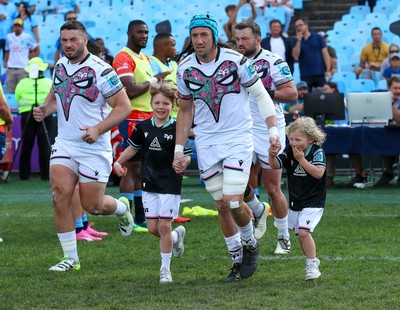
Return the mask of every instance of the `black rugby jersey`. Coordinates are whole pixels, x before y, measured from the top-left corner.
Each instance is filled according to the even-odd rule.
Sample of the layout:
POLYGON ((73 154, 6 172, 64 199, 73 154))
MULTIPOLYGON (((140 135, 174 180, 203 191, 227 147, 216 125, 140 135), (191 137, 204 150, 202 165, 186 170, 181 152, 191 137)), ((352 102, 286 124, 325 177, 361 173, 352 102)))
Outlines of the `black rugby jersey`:
MULTIPOLYGON (((321 179, 317 179, 310 175, 305 170, 294 157, 292 149, 290 145, 287 145, 283 153, 277 157, 280 167, 285 167, 287 175, 289 195, 289 208, 294 211, 300 211, 304 208, 324 208, 326 197, 326 170, 321 179)), ((306 160, 314 165, 321 167, 326 167, 326 161, 325 154, 322 148, 316 144, 312 144, 306 152, 305 157, 306 160)))
MULTIPOLYGON (((153 117, 142 122, 138 123, 132 134, 128 140, 129 145, 136 149, 142 149, 143 153, 143 158, 141 167, 142 189, 143 191, 166 194, 181 194, 182 174, 177 175, 172 167, 172 163, 174 158, 175 141, 176 121, 172 118, 163 127, 157 127, 154 122, 153 117)), ((191 149, 185 146, 184 154, 189 156, 191 149)))

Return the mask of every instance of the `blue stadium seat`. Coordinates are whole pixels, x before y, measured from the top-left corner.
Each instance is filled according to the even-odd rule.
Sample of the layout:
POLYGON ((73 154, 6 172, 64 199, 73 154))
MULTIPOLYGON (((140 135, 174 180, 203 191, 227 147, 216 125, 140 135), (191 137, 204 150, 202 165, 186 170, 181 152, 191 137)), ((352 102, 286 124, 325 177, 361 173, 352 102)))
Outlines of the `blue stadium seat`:
POLYGON ((282 24, 285 24, 285 12, 283 7, 281 6, 277 7, 272 7, 266 8, 264 15, 267 19, 271 20, 272 19, 276 19, 280 20, 282 24))
POLYGON ((353 14, 353 13, 360 14, 364 16, 365 16, 370 13, 370 8, 368 6, 364 5, 357 5, 350 7, 350 13, 353 14))
POLYGON ((352 82, 352 81, 356 80, 356 74, 353 72, 335 72, 332 77, 332 81, 337 82, 337 81, 341 81, 345 83, 346 85, 350 85, 352 82))
POLYGON ((19 106, 15 98, 15 94, 5 93, 4 92, 5 98, 7 103, 11 110, 12 109, 18 109, 19 106))
POLYGON ((346 21, 338 20, 340 21, 336 21, 333 26, 333 29, 342 33, 342 38, 343 36, 343 34, 347 33, 349 30, 350 29, 357 28, 358 25, 359 24, 354 21, 346 21))
POLYGON ((345 14, 343 15, 341 20, 346 22, 350 22, 352 21, 357 25, 360 21, 364 20, 364 16, 362 14, 354 13, 348 13, 350 14, 345 14))
POLYGON ((387 90, 387 83, 386 79, 381 79, 383 80, 379 80, 376 84, 376 86, 375 90, 387 90))
POLYGON ((382 1, 380 2, 378 2, 373 9, 373 13, 381 13, 385 14, 386 18, 390 16, 390 15, 393 11, 393 9, 392 5, 388 4, 383 4, 382 1))
POLYGON ((370 22, 376 21, 376 23, 381 24, 382 24, 383 21, 386 21, 387 17, 385 13, 370 13, 366 15, 365 18, 366 21, 372 21, 370 22))
POLYGON ((343 54, 347 56, 349 59, 354 53, 354 47, 350 45, 341 44, 343 45, 336 46, 335 49, 338 54, 343 54))
POLYGON ((302 10, 303 8, 303 0, 292 0, 292 4, 294 9, 297 10, 302 10))
POLYGON ((354 72, 354 69, 359 66, 360 61, 358 60, 356 61, 352 61, 344 62, 341 66, 341 71, 344 72, 354 72))
POLYGON ((369 79, 355 79, 357 80, 353 80, 350 85, 350 88, 348 88, 348 92, 370 92, 374 90, 375 88, 375 83, 373 80, 369 79))

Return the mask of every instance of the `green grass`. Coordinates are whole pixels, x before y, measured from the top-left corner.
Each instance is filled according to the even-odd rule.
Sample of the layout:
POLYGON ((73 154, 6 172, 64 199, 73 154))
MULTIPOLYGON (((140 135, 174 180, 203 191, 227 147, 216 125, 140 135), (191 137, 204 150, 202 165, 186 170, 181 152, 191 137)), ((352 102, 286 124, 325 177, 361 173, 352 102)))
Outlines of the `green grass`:
MULTIPOLYGON (((36 177, 23 182, 13 175, 9 184, 0 184, 0 236, 5 240, 0 245, 0 309, 233 309, 400 309, 399 279, 400 261, 399 247, 400 191, 395 185, 386 188, 358 189, 336 188, 328 190, 326 210, 322 219, 314 234, 318 256, 321 260, 321 278, 314 281, 305 281, 304 260, 297 239, 292 235, 292 251, 289 255, 276 257, 273 253, 276 245, 276 230, 273 226, 273 219, 269 216, 267 235, 260 241, 260 261, 258 270, 253 277, 234 284, 225 284, 221 281, 227 274, 231 263, 226 248, 216 217, 192 217, 192 221, 186 224, 185 255, 180 259, 173 259, 171 264, 174 283, 160 286, 158 273, 160 264, 158 239, 148 234, 134 234, 124 239, 117 230, 117 221, 115 217, 90 217, 96 224, 95 228, 108 231, 110 235, 100 242, 78 244, 82 268, 79 272, 51 273, 47 269, 56 263, 62 252, 57 239, 53 222, 50 186, 36 177)), ((195 177, 184 180, 182 199, 193 199, 182 205, 191 207, 198 205, 213 209, 213 201, 195 177)), ((108 194, 117 195, 118 187, 107 188, 108 194)))

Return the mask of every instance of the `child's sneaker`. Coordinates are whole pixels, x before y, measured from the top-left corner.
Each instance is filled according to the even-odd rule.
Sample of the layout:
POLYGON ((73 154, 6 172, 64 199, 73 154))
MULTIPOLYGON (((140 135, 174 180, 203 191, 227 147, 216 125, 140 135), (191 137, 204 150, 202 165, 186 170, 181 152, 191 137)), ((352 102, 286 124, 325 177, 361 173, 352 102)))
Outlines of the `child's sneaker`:
POLYGON ((318 260, 317 258, 315 263, 306 264, 306 273, 305 280, 311 280, 316 279, 320 277, 321 273, 318 268, 320 263, 319 258, 318 260))
POLYGON ((173 281, 172 279, 172 275, 170 270, 167 270, 165 267, 160 270, 160 283, 168 283, 173 281))

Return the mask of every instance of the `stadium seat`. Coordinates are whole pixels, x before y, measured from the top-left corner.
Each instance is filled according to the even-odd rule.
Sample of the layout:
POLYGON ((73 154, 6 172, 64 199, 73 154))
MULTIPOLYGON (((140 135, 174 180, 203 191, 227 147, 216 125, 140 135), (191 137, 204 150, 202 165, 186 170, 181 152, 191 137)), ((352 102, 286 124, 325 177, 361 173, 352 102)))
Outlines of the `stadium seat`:
POLYGON ((349 22, 353 21, 356 25, 361 21, 364 20, 364 16, 362 14, 354 13, 353 14, 349 13, 350 14, 345 14, 343 15, 341 20, 345 22, 349 22))
POLYGON ((112 0, 112 4, 111 2, 112 7, 117 8, 121 8, 127 6, 133 5, 137 5, 139 3, 144 3, 140 1, 126 0, 112 0))
POLYGON ((385 13, 370 13, 366 15, 365 18, 366 21, 372 21, 370 22, 376 21, 376 23, 382 24, 383 21, 386 21, 387 17, 385 13))
POLYGON ((382 4, 382 2, 378 2, 375 6, 373 10, 373 13, 381 13, 385 14, 386 18, 388 18, 393 11, 393 7, 389 4, 382 4))
POLYGON ((386 79, 381 79, 383 80, 379 80, 377 84, 376 85, 375 91, 376 90, 387 90, 387 83, 386 79))
POLYGON ((303 0, 292 0, 293 9, 298 10, 302 10, 303 8, 303 0))
POLYGON ((354 47, 350 45, 341 44, 341 45, 335 47, 336 52, 339 54, 343 54, 347 56, 349 59, 354 53, 354 47))
POLYGON ((369 79, 355 79, 357 80, 353 80, 350 85, 350 88, 348 88, 348 92, 370 92, 374 90, 375 88, 375 83, 373 80, 369 79))
POLYGON ((11 110, 12 109, 18 109, 19 106, 15 98, 15 95, 13 94, 8 93, 4 93, 5 97, 7 103, 11 110))
POLYGON ((350 85, 352 82, 352 81, 356 80, 356 74, 353 72, 335 72, 332 77, 332 81, 336 82, 341 81, 345 83, 346 85, 350 85))
POLYGON ((346 21, 338 20, 340 21, 336 21, 333 26, 333 29, 342 33, 342 36, 350 30, 348 29, 352 29, 357 28, 358 25, 359 24, 354 21, 346 21))
POLYGON ((266 8, 264 15, 268 20, 274 19, 278 19, 283 24, 285 24, 285 12, 283 7, 281 6, 277 7, 272 7, 266 8))
POLYGON ((354 13, 363 15, 364 16, 365 16, 370 13, 370 8, 368 6, 364 5, 357 5, 350 7, 350 14, 354 14, 354 13))
POLYGON ((356 61, 352 61, 344 62, 341 66, 341 71, 344 72, 354 72, 354 69, 359 66, 360 61, 358 60, 356 61))

